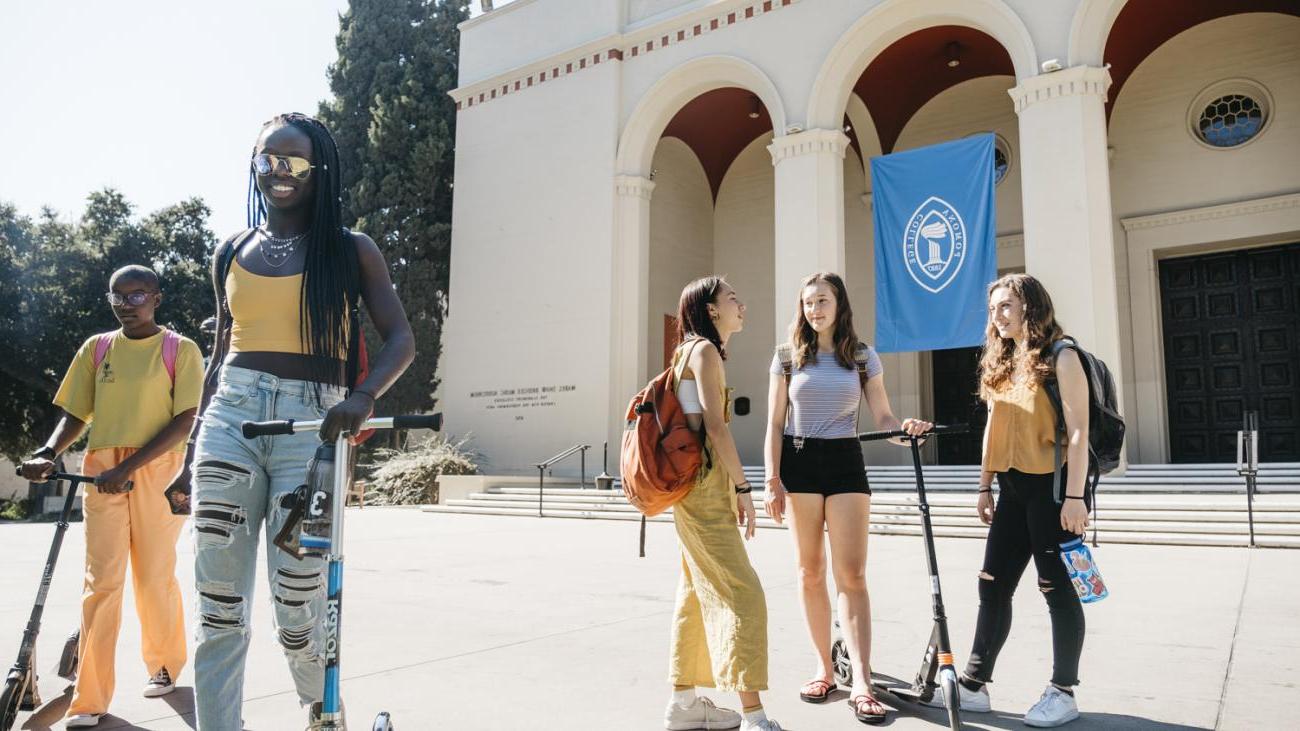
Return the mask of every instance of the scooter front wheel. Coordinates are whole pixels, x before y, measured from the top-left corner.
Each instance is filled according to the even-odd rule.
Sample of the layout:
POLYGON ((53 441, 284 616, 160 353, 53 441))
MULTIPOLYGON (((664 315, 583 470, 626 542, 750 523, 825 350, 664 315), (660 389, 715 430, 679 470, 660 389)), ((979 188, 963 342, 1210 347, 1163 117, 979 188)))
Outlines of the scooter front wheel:
POLYGON ((371 731, 394 731, 394 728, 391 722, 391 718, 389 712, 382 712, 376 717, 371 731))
POLYGON ((0 697, 0 731, 9 731, 13 726, 16 720, 21 700, 25 690, 26 680, 26 675, 18 672, 11 672, 5 682, 3 693, 0 697))
POLYGON ((960 710, 960 696, 956 674, 951 667, 945 667, 941 672, 941 680, 945 706, 948 713, 950 731, 961 731, 960 710))
POLYGON ((840 686, 847 688, 852 687, 853 679, 853 669, 847 645, 843 638, 837 638, 832 645, 831 652, 832 669, 835 681, 840 686))

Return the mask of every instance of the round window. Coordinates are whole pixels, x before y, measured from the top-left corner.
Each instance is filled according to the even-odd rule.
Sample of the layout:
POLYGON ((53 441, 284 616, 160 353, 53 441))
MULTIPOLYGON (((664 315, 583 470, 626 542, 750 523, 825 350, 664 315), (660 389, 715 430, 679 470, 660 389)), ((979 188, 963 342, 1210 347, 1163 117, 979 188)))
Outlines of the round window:
POLYGON ((1271 103, 1267 91, 1257 83, 1242 79, 1220 82, 1203 91, 1194 101, 1189 111, 1189 121, 1193 137, 1203 145, 1216 149, 1238 148, 1256 138, 1268 126, 1271 103))

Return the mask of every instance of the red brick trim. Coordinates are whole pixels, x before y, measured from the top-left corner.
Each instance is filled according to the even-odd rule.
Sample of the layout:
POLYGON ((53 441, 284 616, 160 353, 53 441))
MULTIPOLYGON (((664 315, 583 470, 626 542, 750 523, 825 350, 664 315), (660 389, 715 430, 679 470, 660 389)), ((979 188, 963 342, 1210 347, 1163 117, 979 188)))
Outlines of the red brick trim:
MULTIPOLYGON (((651 38, 624 48, 612 48, 557 65, 548 70, 544 70, 508 81, 499 88, 500 96, 523 90, 536 84, 540 84, 599 64, 603 61, 623 61, 637 58, 678 43, 686 42, 700 36, 792 5, 796 0, 754 0, 745 5, 743 11, 739 9, 669 31, 657 38, 651 38)), ((498 95, 498 89, 494 87, 457 102, 457 109, 461 110, 496 99, 498 95)))

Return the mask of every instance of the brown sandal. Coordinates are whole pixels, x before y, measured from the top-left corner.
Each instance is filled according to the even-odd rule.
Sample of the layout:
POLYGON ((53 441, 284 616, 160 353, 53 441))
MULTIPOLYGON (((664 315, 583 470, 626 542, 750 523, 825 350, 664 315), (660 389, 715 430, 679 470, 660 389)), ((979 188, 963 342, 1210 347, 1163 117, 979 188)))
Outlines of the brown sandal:
POLYGON ((855 716, 862 723, 874 725, 883 723, 886 719, 886 711, 883 705, 873 697, 864 694, 852 697, 849 703, 854 710, 855 716))
POLYGON ((824 680, 819 678, 809 681, 802 686, 800 690, 800 697, 804 702, 821 704, 828 700, 830 694, 838 689, 835 683, 824 680))

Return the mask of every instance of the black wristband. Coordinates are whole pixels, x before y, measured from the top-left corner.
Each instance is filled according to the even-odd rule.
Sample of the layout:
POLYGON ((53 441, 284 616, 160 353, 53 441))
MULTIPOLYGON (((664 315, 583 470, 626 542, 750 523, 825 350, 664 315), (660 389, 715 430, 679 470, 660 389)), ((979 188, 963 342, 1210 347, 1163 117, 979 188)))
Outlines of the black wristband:
POLYGON ((1065 499, 1070 500, 1078 500, 1083 501, 1085 498, 1082 496, 1075 496, 1067 495, 1066 494, 1065 499))
POLYGON ((30 459, 47 459, 54 460, 58 455, 56 450, 50 446, 46 445, 33 452, 30 456, 30 459))
POLYGON ((752 485, 747 481, 735 486, 735 491, 737 495, 750 494, 752 491, 752 485))
POLYGON ((989 487, 981 487, 978 491, 978 493, 990 493, 993 491, 991 486, 987 486, 989 487))

